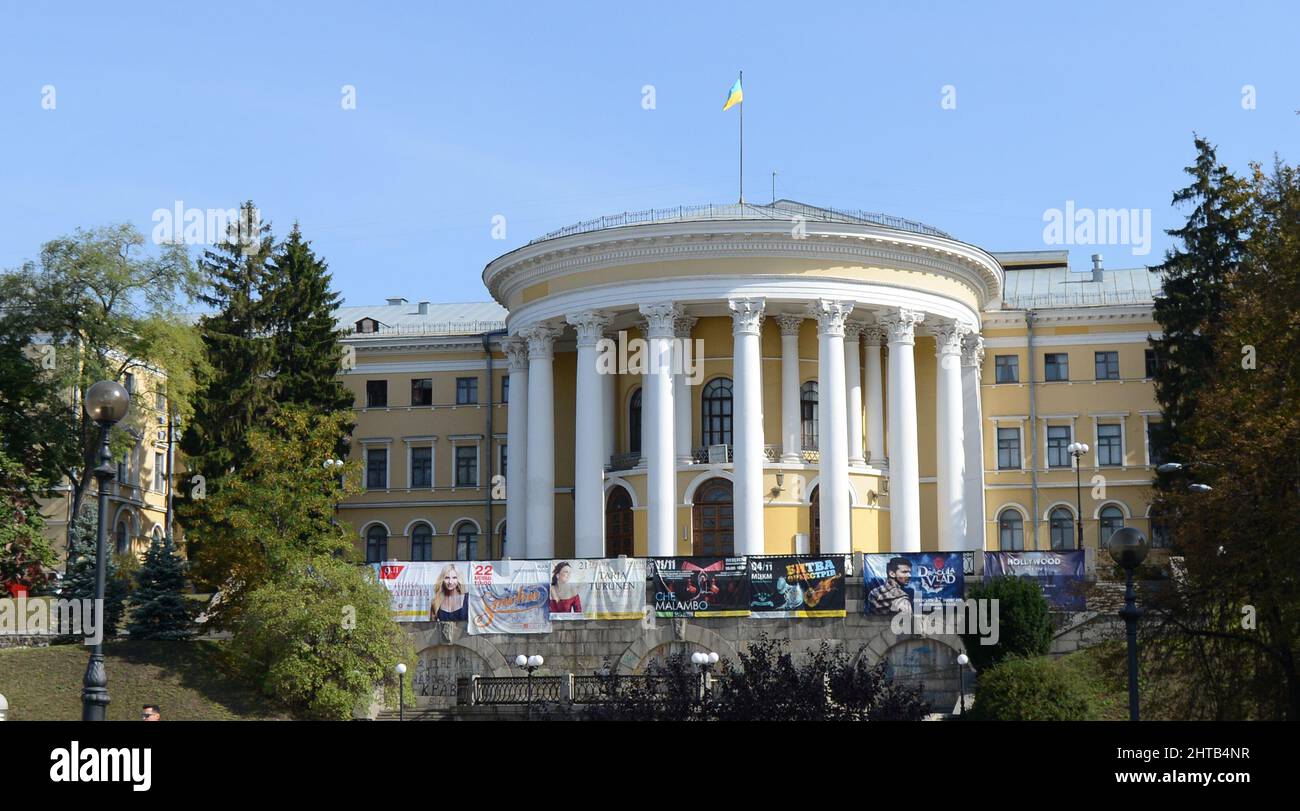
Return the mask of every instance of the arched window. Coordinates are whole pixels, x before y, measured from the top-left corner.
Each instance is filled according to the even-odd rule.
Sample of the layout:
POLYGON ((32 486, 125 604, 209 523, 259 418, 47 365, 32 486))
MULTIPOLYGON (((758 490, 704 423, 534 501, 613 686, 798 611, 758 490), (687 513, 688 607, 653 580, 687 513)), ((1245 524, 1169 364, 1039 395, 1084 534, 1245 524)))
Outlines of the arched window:
POLYGON ((457 560, 475 560, 478 555, 478 545, 479 535, 475 526, 468 521, 460 523, 455 532, 457 560))
POLYGON ((1023 518, 1017 510, 1010 508, 1006 508, 998 516, 999 538, 999 549, 1006 551, 1024 551, 1024 535, 1023 518))
POLYGON ((1124 519, 1123 512, 1118 506, 1108 505, 1101 510, 1099 514, 1100 533, 1099 542, 1099 548, 1108 548, 1109 539, 1113 533, 1124 526, 1124 519))
POLYGON ((432 527, 425 523, 419 523, 412 529, 411 538, 411 561, 428 561, 432 559, 432 527))
POLYGON ((376 524, 367 529, 366 540, 366 563, 378 563, 387 559, 388 532, 382 525, 376 524))
POLYGON ((117 554, 122 555, 129 553, 130 534, 127 519, 123 518, 118 520, 115 529, 115 546, 117 554))
POLYGON ((1057 507, 1050 512, 1049 519, 1051 549, 1061 551, 1073 549, 1075 545, 1074 518, 1072 513, 1067 507, 1057 507))
POLYGON ((605 543, 606 557, 613 558, 620 555, 633 556, 633 507, 630 494, 624 487, 616 486, 611 489, 607 501, 605 543))
POLYGON ((694 537, 693 554, 703 556, 730 556, 734 554, 734 514, 732 484, 728 479, 716 478, 705 482, 696 490, 693 500, 694 537))
POLYGON ((801 432, 801 443, 803 450, 818 450, 818 385, 816 381, 808 381, 801 386, 800 393, 801 432))
POLYGON ((638 388, 631 397, 629 404, 628 424, 629 428, 629 454, 640 454, 642 450, 642 389, 638 388))
POLYGON ((717 444, 731 445, 733 441, 733 384, 731 378, 719 377, 710 381, 704 386, 701 403, 701 414, 702 444, 705 448, 717 444))

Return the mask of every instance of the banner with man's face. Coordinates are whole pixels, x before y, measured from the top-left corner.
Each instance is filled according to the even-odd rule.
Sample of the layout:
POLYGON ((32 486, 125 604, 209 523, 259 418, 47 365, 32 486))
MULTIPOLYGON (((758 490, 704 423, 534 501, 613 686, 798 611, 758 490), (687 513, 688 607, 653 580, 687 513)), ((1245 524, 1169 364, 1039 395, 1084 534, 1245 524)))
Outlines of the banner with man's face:
POLYGON ((892 553, 863 555, 864 571, 864 612, 868 614, 890 615, 902 612, 915 612, 964 599, 963 565, 961 552, 930 552, 926 553, 892 553))

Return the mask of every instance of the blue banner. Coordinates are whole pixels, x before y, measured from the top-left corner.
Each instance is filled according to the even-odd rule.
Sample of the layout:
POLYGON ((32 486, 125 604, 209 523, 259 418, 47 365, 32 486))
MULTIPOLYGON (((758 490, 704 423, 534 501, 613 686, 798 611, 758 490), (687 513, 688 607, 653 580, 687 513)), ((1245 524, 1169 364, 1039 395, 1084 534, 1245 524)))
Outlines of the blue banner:
POLYGON ((1049 605, 1058 610, 1080 611, 1086 609, 1083 585, 1085 581, 1085 553, 1081 551, 1025 551, 1021 552, 985 552, 985 578, 1011 576, 1032 578, 1037 582, 1049 605))
POLYGON ((965 597, 962 552, 932 552, 928 553, 865 554, 863 572, 865 596, 863 603, 865 613, 889 615, 905 612, 917 613, 946 603, 961 601, 965 597))

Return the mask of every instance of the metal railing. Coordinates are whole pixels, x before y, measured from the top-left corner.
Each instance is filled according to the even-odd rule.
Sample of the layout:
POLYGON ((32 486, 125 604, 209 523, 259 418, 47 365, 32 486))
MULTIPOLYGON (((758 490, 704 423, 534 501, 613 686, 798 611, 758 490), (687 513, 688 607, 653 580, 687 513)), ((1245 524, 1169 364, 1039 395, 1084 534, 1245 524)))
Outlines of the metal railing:
MULTIPOLYGON (((692 462, 696 464, 706 464, 710 463, 708 446, 697 446, 692 451, 692 462)), ((734 450, 732 444, 727 444, 726 449, 726 458, 725 463, 729 464, 734 462, 734 450)))
POLYGON ((1153 297, 1149 291, 1129 291, 1086 293, 1071 293, 1067 292, 1017 296, 1004 299, 1002 308, 1011 310, 1044 309, 1057 307, 1122 305, 1127 304, 1153 304, 1153 297))
POLYGON ((709 204, 631 211, 590 219, 553 231, 533 240, 529 244, 572 235, 619 227, 647 224, 695 221, 760 220, 790 221, 795 217, 802 217, 805 221, 826 222, 839 222, 876 225, 909 232, 949 238, 947 233, 921 222, 876 212, 807 206, 780 201, 772 205, 732 204, 709 204))
POLYGON ((643 455, 639 453, 622 453, 611 455, 609 464, 605 467, 607 472, 612 471, 630 470, 638 466, 643 455))
POLYGON ((402 325, 380 325, 379 329, 373 332, 358 332, 352 324, 348 333, 347 338, 382 338, 396 336, 418 337, 422 336, 475 335, 487 332, 493 332, 505 329, 505 322, 497 320, 471 320, 463 321, 433 322, 402 325))
POLYGON ((469 680, 472 685, 472 703, 476 705, 520 705, 529 704, 531 691, 531 702, 559 702, 563 696, 563 684, 570 676, 566 675, 562 676, 531 676, 531 688, 529 684, 530 678, 526 676, 488 677, 480 677, 469 680))

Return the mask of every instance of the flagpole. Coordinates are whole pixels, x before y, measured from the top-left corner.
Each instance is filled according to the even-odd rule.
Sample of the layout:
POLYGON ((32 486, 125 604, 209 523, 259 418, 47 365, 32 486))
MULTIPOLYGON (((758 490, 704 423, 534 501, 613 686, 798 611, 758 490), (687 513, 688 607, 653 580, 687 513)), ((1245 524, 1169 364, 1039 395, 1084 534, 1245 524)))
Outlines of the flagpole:
MULTIPOLYGON (((743 97, 739 106, 741 107, 739 119, 740 133, 739 158, 740 156, 739 167, 740 172, 739 181, 739 204, 744 205, 743 188, 743 97)), ((739 72, 739 79, 743 94, 743 70, 739 72)))

